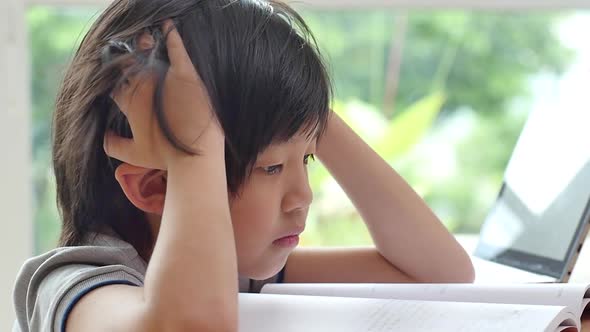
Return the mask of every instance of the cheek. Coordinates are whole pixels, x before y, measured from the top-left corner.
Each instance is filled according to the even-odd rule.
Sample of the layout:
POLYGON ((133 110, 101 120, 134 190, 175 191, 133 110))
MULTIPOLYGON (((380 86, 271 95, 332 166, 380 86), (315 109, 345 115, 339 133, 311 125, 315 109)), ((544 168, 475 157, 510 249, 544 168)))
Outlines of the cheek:
POLYGON ((277 187, 264 182, 254 186, 249 186, 244 188, 240 196, 230 202, 230 210, 232 218, 238 261, 238 268, 240 275, 256 279, 265 279, 277 273, 284 264, 286 257, 277 256, 277 252, 272 243, 284 230, 281 226, 281 194, 277 187))
POLYGON ((279 195, 264 195, 259 192, 255 192, 251 191, 244 191, 240 197, 232 201, 230 205, 230 210, 236 243, 239 252, 250 251, 265 245, 272 241, 278 232, 277 227, 280 214, 280 200, 276 198, 279 195))

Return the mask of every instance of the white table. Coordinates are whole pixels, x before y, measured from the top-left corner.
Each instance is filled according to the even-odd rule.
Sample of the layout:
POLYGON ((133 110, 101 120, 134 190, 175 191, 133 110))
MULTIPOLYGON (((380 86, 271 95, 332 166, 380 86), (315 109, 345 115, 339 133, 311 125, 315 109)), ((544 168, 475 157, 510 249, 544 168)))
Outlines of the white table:
MULTIPOLYGON (((590 283, 590 242, 586 242, 580 253, 580 255, 577 261, 571 277, 569 281, 573 283, 577 282, 582 283, 590 283)), ((456 234, 455 236, 456 238, 469 254, 473 253, 477 244, 478 234, 456 234)))

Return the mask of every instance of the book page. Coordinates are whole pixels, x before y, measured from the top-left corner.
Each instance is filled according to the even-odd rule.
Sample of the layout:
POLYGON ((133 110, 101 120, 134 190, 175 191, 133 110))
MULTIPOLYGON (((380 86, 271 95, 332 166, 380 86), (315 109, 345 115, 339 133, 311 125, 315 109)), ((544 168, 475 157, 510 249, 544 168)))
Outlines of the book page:
POLYGON ((411 331, 464 332, 528 331, 533 332, 546 331, 550 332, 561 331, 568 327, 575 326, 574 317, 566 311, 564 307, 519 305, 481 304, 454 302, 425 302, 377 299, 258 294, 239 294, 239 330, 246 332, 254 331, 259 332, 322 331, 357 332, 411 331))
POLYGON ((261 293, 314 295, 348 297, 360 297, 408 300, 462 302, 553 305, 568 307, 570 312, 579 318, 587 303, 588 285, 582 284, 508 284, 504 285, 484 284, 479 285, 473 284, 267 284, 262 289, 261 293))

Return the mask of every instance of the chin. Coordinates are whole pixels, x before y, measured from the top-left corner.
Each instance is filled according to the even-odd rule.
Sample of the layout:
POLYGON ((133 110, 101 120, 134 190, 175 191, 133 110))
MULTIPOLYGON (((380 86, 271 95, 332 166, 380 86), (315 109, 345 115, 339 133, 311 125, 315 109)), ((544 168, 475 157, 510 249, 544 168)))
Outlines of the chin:
POLYGON ((259 264, 253 264, 242 267, 240 263, 238 267, 240 276, 255 280, 264 280, 272 277, 279 273, 286 263, 286 259, 280 261, 272 263, 267 260, 261 259, 259 264))

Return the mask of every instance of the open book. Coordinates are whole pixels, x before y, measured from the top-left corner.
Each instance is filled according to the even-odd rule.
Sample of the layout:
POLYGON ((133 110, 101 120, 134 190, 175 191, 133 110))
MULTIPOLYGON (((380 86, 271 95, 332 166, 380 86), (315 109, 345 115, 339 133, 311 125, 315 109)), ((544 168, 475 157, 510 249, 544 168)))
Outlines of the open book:
POLYGON ((262 332, 277 331, 368 331, 372 332, 391 331, 525 331, 535 332, 544 331, 580 331, 582 313, 590 301, 589 285, 565 284, 526 284, 494 285, 452 284, 266 284, 260 294, 240 294, 240 331, 258 331, 262 332))

